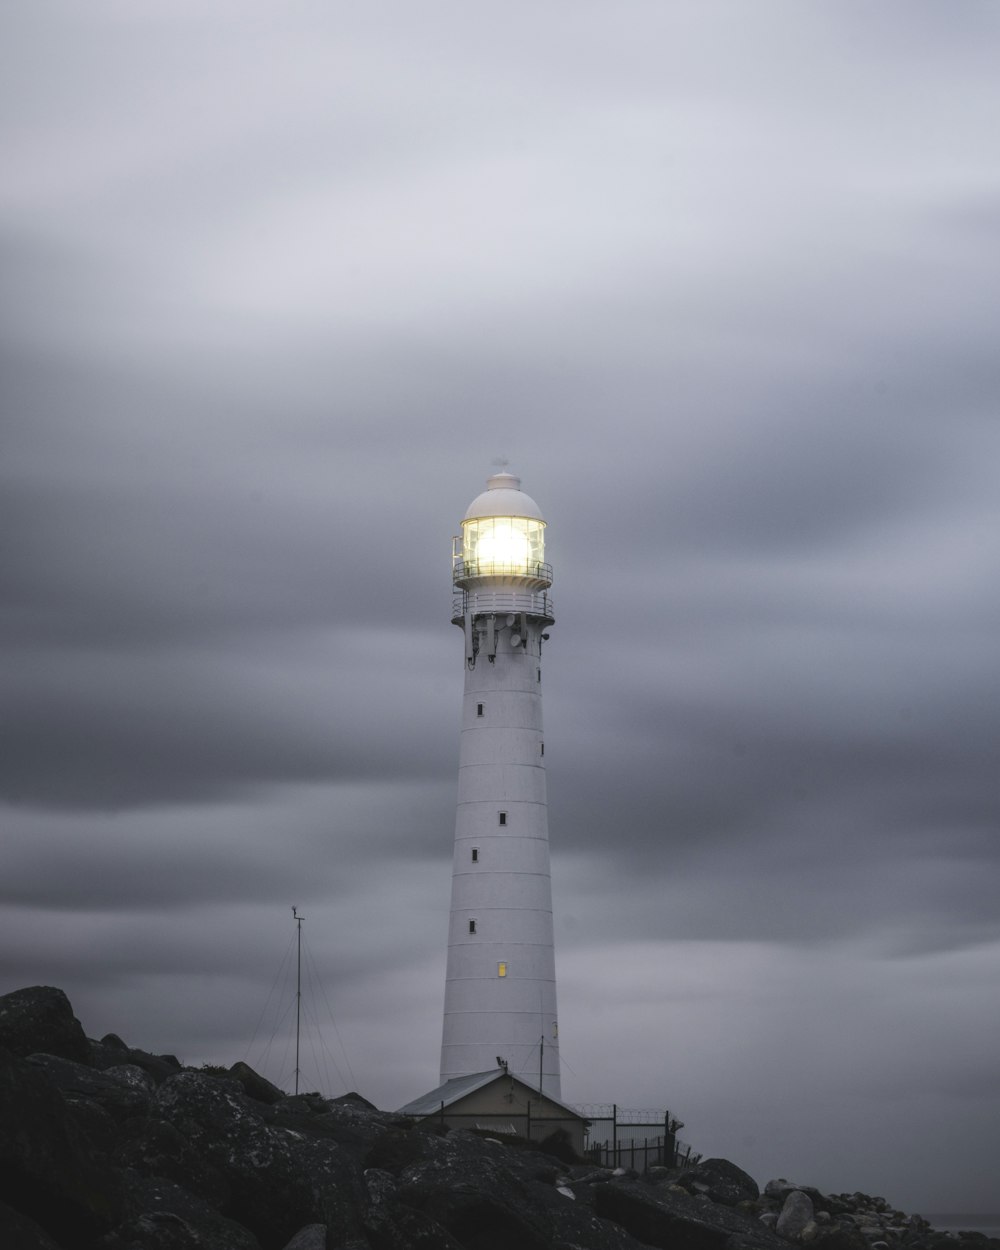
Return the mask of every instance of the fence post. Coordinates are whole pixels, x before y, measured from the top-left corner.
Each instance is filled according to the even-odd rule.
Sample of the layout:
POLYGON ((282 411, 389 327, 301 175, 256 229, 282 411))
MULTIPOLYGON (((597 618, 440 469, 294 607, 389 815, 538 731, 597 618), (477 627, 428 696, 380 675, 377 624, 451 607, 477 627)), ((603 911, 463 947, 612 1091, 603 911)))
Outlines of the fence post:
POLYGON ((531 1102, 529 1098, 527 1102, 526 1121, 526 1140, 531 1141, 531 1102))
POLYGON ((618 1150, 617 1127, 617 1104, 613 1104, 613 1151, 614 1167, 619 1167, 618 1150))

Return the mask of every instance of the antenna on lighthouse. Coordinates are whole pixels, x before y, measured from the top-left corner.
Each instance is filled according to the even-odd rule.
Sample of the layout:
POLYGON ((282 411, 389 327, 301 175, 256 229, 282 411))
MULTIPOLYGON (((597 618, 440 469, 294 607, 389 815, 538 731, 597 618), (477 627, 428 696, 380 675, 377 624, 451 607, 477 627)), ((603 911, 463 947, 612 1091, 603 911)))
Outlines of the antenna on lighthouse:
POLYGON ((297 906, 292 906, 293 917, 297 926, 297 970, 296 993, 296 1048, 294 1078, 295 1082, 295 1094, 297 1095, 299 1091, 300 1068, 299 1064, 300 1054, 301 997, 301 942, 302 932, 301 927, 304 917, 297 912, 297 906))

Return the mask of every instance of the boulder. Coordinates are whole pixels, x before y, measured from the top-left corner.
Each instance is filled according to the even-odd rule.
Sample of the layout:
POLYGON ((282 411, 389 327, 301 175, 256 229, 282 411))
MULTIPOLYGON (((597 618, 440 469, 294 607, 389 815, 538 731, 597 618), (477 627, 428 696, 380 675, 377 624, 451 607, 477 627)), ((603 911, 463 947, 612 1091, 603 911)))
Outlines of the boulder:
POLYGON ((760 1191, 755 1181, 744 1171, 728 1160, 711 1158, 700 1162, 693 1167, 685 1168, 677 1179, 677 1184, 693 1193, 704 1193, 711 1201, 733 1207, 737 1206, 740 1202, 757 1200, 760 1191))
POLYGON ((767 1181, 763 1192, 767 1197, 778 1198, 783 1201, 788 1194, 794 1191, 802 1191, 805 1187, 784 1178, 778 1178, 767 1181))
POLYGON ((61 1250, 57 1244, 41 1226, 27 1216, 0 1202, 0 1245, 18 1250, 61 1250))
POLYGON ((300 1229, 285 1246, 283 1250, 326 1250, 327 1244, 327 1229, 325 1225, 319 1224, 311 1224, 300 1229))
POLYGON ((822 1208, 830 1210, 839 1209, 849 1209, 842 1203, 838 1205, 835 1200, 821 1193, 816 1188, 780 1179, 768 1181, 763 1191, 763 1195, 782 1204, 791 1192, 804 1192, 813 1202, 817 1209, 822 1208))
POLYGON ((685 1193, 677 1193, 668 1188, 622 1179, 594 1185, 595 1209, 598 1215, 619 1224, 642 1244, 667 1250, 734 1250, 738 1246, 751 1250, 779 1250, 784 1244, 755 1218, 732 1208, 693 1198, 685 1193))
POLYGON ((230 1190, 223 1212, 251 1230, 264 1246, 282 1246, 302 1227, 316 1222, 330 1225, 330 1241, 335 1245, 359 1233, 368 1201, 359 1164, 344 1156, 336 1142, 306 1136, 304 1118, 302 1131, 269 1127, 235 1081, 186 1071, 168 1079, 158 1090, 154 1102, 156 1114, 175 1127, 203 1162, 220 1172, 230 1190))
POLYGON ((793 1190, 786 1196, 775 1227, 778 1236, 790 1241, 800 1240, 806 1227, 814 1221, 814 1209, 813 1202, 807 1194, 799 1190, 793 1190))
POLYGON ((73 1119, 66 1102, 45 1071, 0 1049, 0 1200, 36 1221, 55 1242, 74 1247, 113 1228, 122 1206, 119 1176, 92 1154, 89 1144, 73 1119))
POLYGON ((417 1129, 390 1129, 374 1140, 364 1156, 364 1168, 384 1171, 398 1178, 407 1167, 416 1164, 424 1159, 427 1148, 427 1135, 417 1129))
POLYGON ((121 1125, 111 1160, 117 1166, 143 1178, 158 1177, 171 1182, 217 1209, 222 1210, 229 1201, 230 1188, 221 1172, 197 1153, 182 1134, 170 1122, 152 1116, 142 1119, 133 1119, 121 1125))
MULTIPOLYGON (((456 1129, 443 1138, 424 1137, 424 1157, 404 1168, 399 1178, 398 1201, 443 1228, 456 1242, 468 1247, 577 1247, 581 1250, 640 1250, 640 1243, 630 1232, 603 1218, 593 1209, 591 1194, 602 1186, 588 1184, 584 1178, 596 1175, 591 1165, 564 1168, 539 1151, 515 1150, 469 1132, 456 1129), (571 1191, 573 1198, 559 1192, 559 1186, 571 1191)), ((400 1228, 398 1204, 392 1216, 400 1228)))
POLYGON ((365 1222, 367 1244, 379 1250, 464 1250, 462 1244, 453 1238, 446 1229, 424 1213, 402 1206, 389 1210, 375 1209, 369 1212, 365 1222))
POLYGON ((110 1074, 112 1070, 100 1072, 82 1064, 49 1054, 31 1054, 26 1062, 43 1070, 52 1083, 67 1097, 86 1098, 104 1109, 115 1119, 120 1120, 147 1113, 152 1096, 148 1087, 138 1088, 128 1080, 110 1074))
POLYGON ((46 986, 36 986, 14 991, 0 997, 0 1044, 20 1059, 38 1051, 86 1064, 89 1059, 89 1045, 81 1024, 74 1015, 69 1001, 63 990, 46 986))
POLYGON ((248 1097, 267 1105, 277 1103, 285 1097, 284 1092, 260 1075, 252 1068, 244 1062, 240 1061, 231 1066, 229 1070, 230 1075, 240 1083, 248 1097))
POLYGON ((414 1129, 411 1121, 392 1113, 378 1111, 358 1096, 348 1099, 306 1101, 301 1098, 285 1098, 265 1109, 264 1120, 271 1125, 317 1136, 325 1136, 364 1158, 366 1167, 383 1167, 375 1156, 367 1156, 384 1137, 410 1132, 418 1134, 410 1158, 419 1155, 424 1134, 423 1128, 414 1129))
POLYGON ((105 1075, 121 1082, 129 1087, 142 1093, 148 1097, 152 1095, 156 1084, 149 1072, 139 1065, 128 1063, 114 1065, 103 1070, 105 1075))
POLYGON ((115 1148, 120 1128, 119 1123, 101 1106, 87 1097, 79 1097, 63 1094, 64 1099, 70 1118, 80 1131, 89 1149, 90 1157, 108 1161, 115 1148))
MULTIPOLYGON (((472 1182, 459 1182, 445 1186, 431 1188, 422 1195, 420 1210, 447 1230, 462 1246, 484 1250, 488 1247, 516 1246, 520 1250, 549 1250, 548 1238, 528 1219, 521 1204, 512 1201, 508 1193, 472 1182)), ((415 1190, 411 1187, 403 1201, 413 1204, 415 1190)))
POLYGON ((331 1246, 361 1238, 364 1223, 370 1204, 362 1169, 358 1160, 330 1139, 306 1137, 289 1143, 292 1173, 305 1187, 301 1209, 317 1211, 316 1221, 326 1224, 331 1246))
POLYGON ((140 1068, 149 1075, 155 1086, 182 1069, 176 1057, 169 1055, 156 1055, 126 1046, 124 1042, 113 1033, 98 1041, 88 1040, 89 1057, 87 1061, 95 1069, 103 1071, 113 1067, 127 1065, 140 1068), (108 1038, 113 1038, 114 1042, 110 1043, 108 1038))
POLYGON ((129 1173, 126 1194, 124 1217, 118 1227, 99 1241, 95 1250, 260 1250, 260 1244, 248 1229, 222 1215, 211 1206, 175 1184, 161 1178, 142 1178, 129 1173))
POLYGON ((821 1241, 823 1250, 867 1250, 868 1243, 858 1228, 852 1223, 837 1223, 821 1230, 821 1241))
POLYGON ((365 1110, 379 1114, 384 1114, 373 1104, 353 1090, 328 1101, 328 1105, 352 1107, 359 1110, 365 1110))
POLYGON ((375 1168, 367 1168, 364 1173, 364 1181, 372 1208, 389 1205, 395 1200, 398 1190, 396 1179, 390 1172, 375 1168))

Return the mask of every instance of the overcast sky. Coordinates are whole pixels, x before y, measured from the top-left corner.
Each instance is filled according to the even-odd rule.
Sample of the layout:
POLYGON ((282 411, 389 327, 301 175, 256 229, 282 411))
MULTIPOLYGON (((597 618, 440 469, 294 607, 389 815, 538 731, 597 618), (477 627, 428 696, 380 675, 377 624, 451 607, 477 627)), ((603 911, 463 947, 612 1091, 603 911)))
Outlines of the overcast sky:
POLYGON ((908 1210, 996 1210, 1000 1153, 1000 577, 1000 8, 994 3, 851 2, 367 3, 13 0, 0 18, 2 122, 2 833, 0 991, 43 982, 65 988, 88 1033, 227 1065, 244 1056, 288 1085, 288 1024, 267 1023, 287 987, 293 903, 304 913, 310 994, 342 1075, 317 1075, 303 1049, 306 1084, 396 1107, 437 1084, 463 666, 461 634, 450 625, 450 536, 502 456, 546 514, 557 621, 546 651, 545 706, 564 1097, 672 1110, 696 1150, 826 1189, 876 1192, 908 1210))

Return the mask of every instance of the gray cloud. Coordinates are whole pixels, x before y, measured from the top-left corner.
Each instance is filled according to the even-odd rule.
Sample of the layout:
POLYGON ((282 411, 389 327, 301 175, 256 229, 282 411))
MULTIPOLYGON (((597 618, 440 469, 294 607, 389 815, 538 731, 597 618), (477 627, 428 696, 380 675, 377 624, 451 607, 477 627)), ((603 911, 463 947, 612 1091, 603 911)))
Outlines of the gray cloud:
MULTIPOLYGON (((557 620, 545 657, 546 718, 565 1086, 570 1098, 671 1106, 697 1149, 830 1188, 865 1189, 918 1209, 988 1208, 996 1114, 997 836, 998 445, 995 6, 975 3, 943 17, 939 6, 638 4, 626 23, 591 5, 488 13, 394 6, 341 13, 107 3, 80 18, 70 4, 7 15, 0 45, 3 461, 0 470, 2 552, 0 990, 38 981, 64 985, 93 1036, 109 1031, 196 1062, 241 1058, 271 996, 296 903, 349 1056, 361 1092, 394 1106, 435 1082, 462 678, 459 637, 449 621, 449 538, 496 456, 508 456, 548 518, 557 620)), ((264 1024, 255 1061, 279 1079, 283 1025, 264 1024)))

